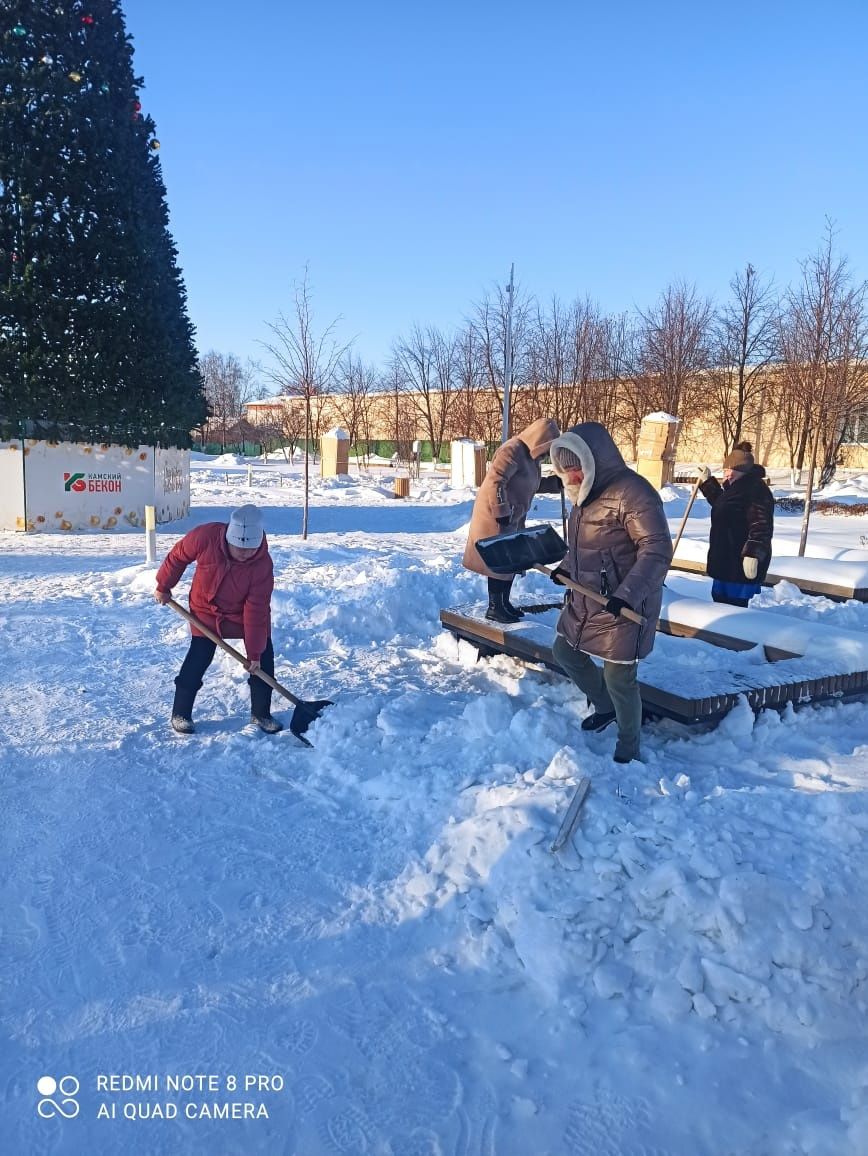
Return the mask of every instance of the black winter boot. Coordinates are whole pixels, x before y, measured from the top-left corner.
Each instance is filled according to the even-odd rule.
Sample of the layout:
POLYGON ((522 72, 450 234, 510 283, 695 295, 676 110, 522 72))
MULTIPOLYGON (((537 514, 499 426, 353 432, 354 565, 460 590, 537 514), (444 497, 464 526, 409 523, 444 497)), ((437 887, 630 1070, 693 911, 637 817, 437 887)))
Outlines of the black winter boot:
POLYGON ((192 719, 192 711, 197 691, 192 691, 185 687, 181 687, 176 685, 176 690, 172 709, 171 722, 172 727, 178 734, 195 734, 195 729, 192 719))
MULTIPOLYGON (((251 721, 255 722, 265 733, 273 734, 283 730, 283 725, 271 716, 272 688, 265 681, 254 675, 250 675, 248 680, 250 691, 251 721)), ((274 653, 272 640, 270 635, 260 660, 263 672, 274 678, 274 653)))
POLYGON ((510 613, 520 618, 524 617, 524 611, 513 604, 510 597, 512 584, 515 579, 510 579, 504 596, 504 604, 510 613))
POLYGON ((489 604, 485 614, 485 619, 505 624, 514 624, 520 620, 520 615, 514 612, 507 602, 511 582, 497 579, 488 578, 489 604))

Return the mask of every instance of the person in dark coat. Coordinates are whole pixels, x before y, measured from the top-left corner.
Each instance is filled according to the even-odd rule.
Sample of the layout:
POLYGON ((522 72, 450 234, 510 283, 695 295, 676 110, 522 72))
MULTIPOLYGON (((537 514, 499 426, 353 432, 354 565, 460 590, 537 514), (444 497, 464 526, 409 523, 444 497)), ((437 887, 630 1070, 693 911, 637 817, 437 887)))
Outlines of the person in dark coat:
POLYGON ((724 460, 724 481, 722 486, 706 467, 702 472, 701 491, 711 507, 711 524, 707 562, 707 573, 712 579, 712 597, 715 602, 747 607, 751 598, 760 591, 770 565, 774 515, 774 498, 765 480, 765 468, 755 463, 751 442, 740 442, 724 460))
MULTIPOLYGON (((222 522, 206 523, 190 531, 171 550, 157 572, 155 599, 164 605, 189 563, 197 563, 189 596, 190 612, 223 639, 244 639, 251 699, 251 718, 266 734, 281 732, 283 725, 271 716, 271 687, 252 673, 259 668, 274 678, 274 654, 270 631, 270 603, 274 585, 272 561, 265 536, 261 511, 251 504, 233 511, 228 525, 222 522)), ((192 709, 204 675, 216 652, 216 643, 191 626, 192 639, 177 679, 170 725, 180 734, 193 734, 192 709)))
POLYGON ((539 418, 518 435, 506 441, 496 452, 476 496, 465 550, 462 562, 464 567, 487 577, 489 600, 486 618, 502 623, 516 623, 522 616, 522 612, 510 602, 510 594, 515 575, 494 574, 484 563, 476 547, 477 541, 500 534, 511 533, 524 528, 526 516, 536 492, 561 492, 561 481, 555 476, 543 479, 540 464, 560 430, 552 418, 539 418))
POLYGON ((628 467, 607 430, 597 422, 585 422, 569 429, 551 445, 551 460, 573 504, 568 525, 568 554, 552 576, 558 583, 560 573, 608 598, 604 606, 571 589, 559 618, 553 658, 586 695, 593 712, 581 724, 584 731, 599 731, 616 722, 618 734, 614 757, 619 764, 640 758, 641 696, 637 680, 638 661, 652 652, 662 601, 662 588, 672 557, 672 541, 660 496, 651 483, 628 467), (643 627, 621 615, 627 607, 645 618, 643 627), (602 659, 602 670, 592 659, 602 659))

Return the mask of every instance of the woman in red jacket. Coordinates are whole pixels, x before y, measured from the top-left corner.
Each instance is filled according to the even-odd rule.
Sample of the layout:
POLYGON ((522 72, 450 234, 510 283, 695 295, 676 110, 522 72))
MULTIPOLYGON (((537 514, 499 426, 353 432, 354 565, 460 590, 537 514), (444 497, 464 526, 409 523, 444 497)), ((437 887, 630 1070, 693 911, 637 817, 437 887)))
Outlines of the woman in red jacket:
MULTIPOLYGON (((250 687, 252 721, 269 735, 284 729, 271 715, 271 687, 251 672, 260 669, 274 677, 274 655, 270 632, 270 602, 273 589, 273 566, 264 532, 262 514, 257 507, 248 504, 232 512, 229 523, 216 522, 204 524, 189 532, 172 548, 157 573, 155 599, 164 605, 189 563, 197 563, 189 598, 190 611, 205 625, 225 639, 244 638, 250 687)), ((170 723, 177 733, 193 734, 192 709, 202 679, 215 654, 216 644, 193 627, 189 651, 175 680, 176 690, 170 723)))

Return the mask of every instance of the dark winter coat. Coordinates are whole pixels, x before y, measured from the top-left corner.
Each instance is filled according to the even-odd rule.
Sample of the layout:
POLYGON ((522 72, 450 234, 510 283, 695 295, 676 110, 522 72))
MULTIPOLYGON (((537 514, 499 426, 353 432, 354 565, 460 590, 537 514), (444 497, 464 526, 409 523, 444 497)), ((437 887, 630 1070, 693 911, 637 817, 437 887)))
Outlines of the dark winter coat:
POLYGON ((552 448, 552 460, 557 465, 556 448, 563 445, 580 459, 586 480, 572 497, 574 502, 568 525, 568 553, 561 566, 573 580, 604 595, 620 598, 647 620, 644 627, 607 612, 602 605, 570 590, 556 629, 573 648, 606 661, 631 662, 647 656, 653 648, 662 599, 662 588, 672 557, 672 542, 660 495, 650 483, 627 466, 605 427, 592 422, 579 424, 560 437, 552 448))
POLYGON ((496 452, 476 496, 465 551, 462 561, 465 568, 487 576, 508 579, 513 576, 506 574, 495 574, 486 567, 474 544, 485 538, 522 529, 535 493, 560 490, 560 484, 557 478, 542 479, 539 461, 548 451, 550 444, 558 435, 558 427, 552 419, 542 418, 534 422, 518 435, 505 442, 496 452))
POLYGON ((711 524, 707 562, 707 575, 722 581, 742 584, 746 581, 742 565, 743 557, 755 557, 758 562, 757 584, 765 579, 771 559, 774 513, 773 495, 764 480, 766 470, 760 465, 754 465, 749 471, 734 474, 733 480, 722 485, 714 478, 710 478, 699 487, 711 507, 711 524))
MULTIPOLYGON (((259 661, 270 637, 270 602, 274 584, 272 562, 265 537, 254 555, 244 562, 230 558, 226 541, 227 524, 215 522, 201 525, 188 533, 172 548, 159 569, 156 580, 157 590, 170 593, 190 563, 197 563, 189 596, 190 611, 213 631, 225 638, 244 638, 247 659, 259 661)), ((195 627, 191 627, 193 635, 203 636, 195 627)))

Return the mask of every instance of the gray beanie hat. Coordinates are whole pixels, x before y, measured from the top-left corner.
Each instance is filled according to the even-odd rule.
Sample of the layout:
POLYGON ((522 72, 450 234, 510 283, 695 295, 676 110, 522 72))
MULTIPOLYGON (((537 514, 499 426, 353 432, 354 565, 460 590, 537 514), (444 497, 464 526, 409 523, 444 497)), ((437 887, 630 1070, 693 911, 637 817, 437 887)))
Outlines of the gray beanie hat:
POLYGON ((582 463, 578 456, 565 446, 558 446, 553 457, 553 463, 557 469, 563 472, 574 469, 583 469, 582 463))
POLYGON ((226 534, 226 541, 237 548, 248 549, 258 548, 262 541, 264 534, 263 519, 261 511, 253 505, 248 504, 237 509, 232 512, 226 534))

